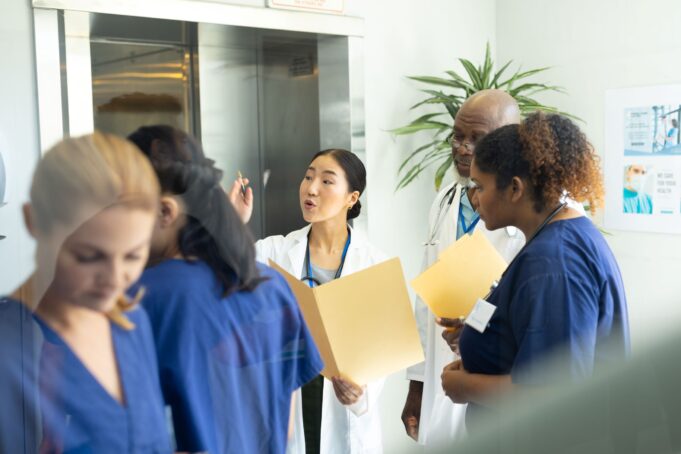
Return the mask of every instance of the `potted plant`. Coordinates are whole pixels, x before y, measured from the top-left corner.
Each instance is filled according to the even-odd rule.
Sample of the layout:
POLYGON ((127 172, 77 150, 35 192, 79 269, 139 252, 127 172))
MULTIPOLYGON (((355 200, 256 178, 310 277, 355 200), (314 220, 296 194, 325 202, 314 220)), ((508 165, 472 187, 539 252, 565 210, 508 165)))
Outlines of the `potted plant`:
POLYGON ((407 135, 422 131, 433 131, 430 140, 413 151, 401 164, 398 173, 401 177, 396 189, 405 188, 427 168, 432 165, 438 165, 435 175, 435 189, 439 190, 444 177, 452 164, 451 150, 448 140, 452 132, 453 122, 462 103, 472 94, 485 89, 500 89, 507 92, 516 99, 523 115, 539 110, 571 116, 553 107, 542 104, 532 97, 538 93, 549 91, 564 93, 563 88, 556 86, 526 80, 551 68, 545 67, 523 71, 519 68, 510 76, 503 76, 513 60, 507 62, 495 72, 488 42, 483 63, 476 67, 471 61, 462 58, 458 59, 466 72, 468 80, 453 70, 446 71, 448 78, 429 76, 411 76, 410 79, 440 89, 422 89, 427 97, 410 108, 412 111, 427 105, 437 105, 443 108, 442 112, 430 113, 420 116, 408 124, 392 130, 395 135, 407 135))

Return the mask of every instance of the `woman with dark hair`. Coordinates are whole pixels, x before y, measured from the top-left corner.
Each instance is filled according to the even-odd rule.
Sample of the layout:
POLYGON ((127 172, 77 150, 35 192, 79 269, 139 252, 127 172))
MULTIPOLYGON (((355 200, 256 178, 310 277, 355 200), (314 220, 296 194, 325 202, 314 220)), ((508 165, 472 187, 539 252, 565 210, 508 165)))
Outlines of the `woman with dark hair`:
POLYGON ((256 264, 252 237, 237 215, 220 185, 222 173, 204 154, 198 142, 183 132, 168 126, 147 126, 128 136, 149 159, 159 178, 162 196, 159 215, 152 242, 149 266, 138 283, 147 291, 143 304, 149 315, 155 339, 161 384, 165 400, 172 412, 177 451, 221 453, 280 453, 285 451, 292 392, 319 374, 323 364, 293 296, 282 276, 262 264, 256 264))
POLYGON ((602 179, 597 155, 585 136, 573 122, 561 116, 535 113, 520 124, 505 126, 489 134, 478 144, 471 169, 472 180, 476 186, 474 201, 485 224, 492 230, 512 225, 520 229, 527 239, 526 245, 510 264, 497 285, 484 300, 477 303, 493 311, 491 317, 476 328, 465 325, 459 343, 461 360, 446 366, 442 374, 442 386, 449 397, 456 403, 469 403, 466 416, 467 423, 486 412, 482 408, 493 406, 494 398, 500 392, 540 385, 554 385, 561 381, 577 381, 591 375, 596 368, 625 358, 629 351, 627 308, 621 275, 614 257, 602 235, 586 216, 564 203, 564 195, 578 201, 588 201, 592 211, 601 206, 603 194, 602 179), (559 355, 550 367, 546 365, 551 354, 559 355))
MULTIPOLYGON (((363 164, 355 154, 343 149, 328 149, 315 154, 306 170, 299 188, 300 205, 303 217, 309 225, 285 236, 272 236, 256 242, 257 259, 266 262, 269 258, 311 286, 319 285, 363 269, 383 261, 386 257, 376 249, 357 231, 351 228, 347 221, 358 217, 361 207, 359 199, 366 186, 366 171, 363 164)), ((382 453, 381 426, 378 405, 378 398, 383 382, 379 381, 362 387, 340 377, 327 380, 319 376, 297 393, 294 434, 287 452, 299 454, 308 453, 382 453)))

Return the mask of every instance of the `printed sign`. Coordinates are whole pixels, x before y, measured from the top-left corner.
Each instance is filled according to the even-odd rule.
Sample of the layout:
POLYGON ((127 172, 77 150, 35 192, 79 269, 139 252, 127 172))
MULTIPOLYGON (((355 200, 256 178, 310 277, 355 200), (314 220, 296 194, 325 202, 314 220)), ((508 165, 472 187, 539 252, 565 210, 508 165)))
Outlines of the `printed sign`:
POLYGON ((616 229, 681 234, 681 128, 681 85, 669 85, 611 90, 606 93, 606 153, 605 157, 606 199, 605 226, 616 229))

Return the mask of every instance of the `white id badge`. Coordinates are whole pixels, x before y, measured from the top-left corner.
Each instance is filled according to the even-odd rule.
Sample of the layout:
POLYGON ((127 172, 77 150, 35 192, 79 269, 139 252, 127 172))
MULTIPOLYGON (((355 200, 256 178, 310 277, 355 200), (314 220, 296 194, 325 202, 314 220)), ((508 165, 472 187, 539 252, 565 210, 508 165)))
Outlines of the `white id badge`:
POLYGON ((496 309, 496 306, 491 304, 483 299, 478 299, 475 306, 465 320, 465 324, 470 326, 479 332, 483 334, 490 320, 496 309))

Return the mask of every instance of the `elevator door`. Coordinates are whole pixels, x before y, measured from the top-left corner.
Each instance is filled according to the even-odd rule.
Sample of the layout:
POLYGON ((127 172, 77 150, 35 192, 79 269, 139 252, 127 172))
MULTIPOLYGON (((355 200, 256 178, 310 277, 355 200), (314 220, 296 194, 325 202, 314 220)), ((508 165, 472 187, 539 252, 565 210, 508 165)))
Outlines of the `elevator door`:
POLYGON ((251 227, 258 236, 284 234, 304 225, 299 204, 298 188, 310 158, 319 148, 319 114, 316 35, 267 31, 207 24, 199 24, 199 69, 202 140, 207 153, 225 169, 227 183, 235 177, 237 170, 250 177, 255 193, 255 209, 251 227))
MULTIPOLYGON (((254 212, 249 226, 257 238, 277 234, 285 234, 304 225, 299 204, 298 187, 311 158, 320 148, 320 144, 349 148, 350 134, 327 119, 320 125, 320 111, 350 112, 347 86, 339 90, 324 85, 335 94, 320 96, 320 49, 330 49, 327 36, 314 34, 97 14, 90 14, 90 56, 92 75, 92 109, 95 128, 125 136, 144 124, 169 124, 196 135, 201 141, 207 156, 215 161, 224 172, 223 186, 230 187, 238 172, 249 178, 255 195, 254 212), (332 145, 320 137, 321 125, 335 141, 332 145)), ((347 68, 347 54, 343 54, 342 45, 337 55, 323 55, 325 61, 334 62, 329 80, 347 80, 347 75, 338 74, 338 68, 347 68), (338 65, 334 58, 346 61, 344 65, 338 65)), ((338 123, 350 123, 343 115, 336 115, 338 123)))
POLYGON ((94 123, 96 129, 125 136, 144 125, 167 124, 198 135, 198 129, 194 103, 194 76, 193 63, 196 58, 193 35, 195 26, 181 22, 108 15, 92 14, 90 18, 90 48, 92 76, 92 96, 94 123))

